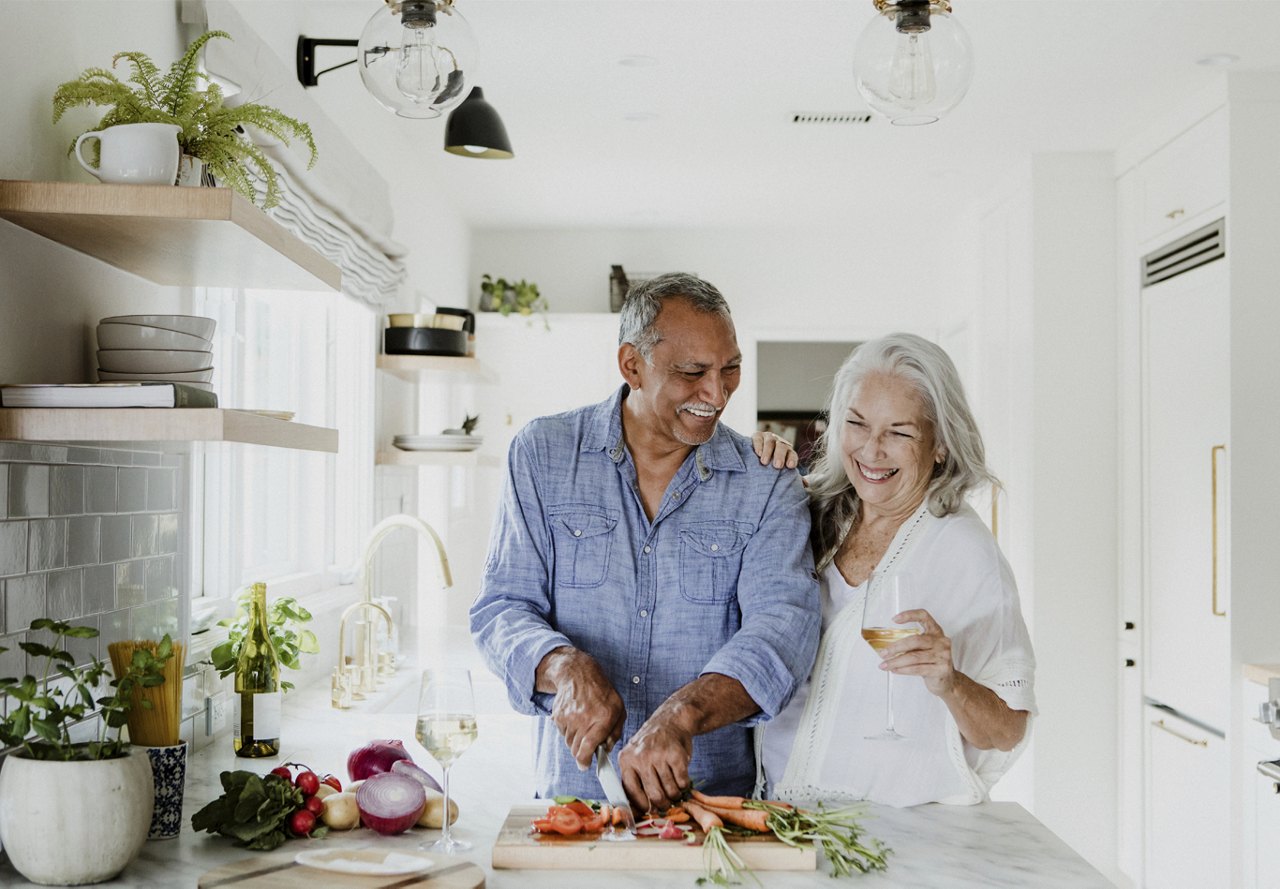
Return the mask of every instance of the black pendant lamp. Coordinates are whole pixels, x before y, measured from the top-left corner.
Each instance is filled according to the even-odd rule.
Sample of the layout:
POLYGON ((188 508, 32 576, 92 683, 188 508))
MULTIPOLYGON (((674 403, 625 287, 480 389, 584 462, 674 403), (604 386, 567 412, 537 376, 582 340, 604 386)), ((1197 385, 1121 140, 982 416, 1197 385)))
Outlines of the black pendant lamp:
POLYGON ((482 89, 478 86, 472 88, 466 99, 453 110, 447 118, 445 134, 445 151, 465 157, 500 159, 508 159, 514 156, 503 122, 496 111, 484 98, 482 89))

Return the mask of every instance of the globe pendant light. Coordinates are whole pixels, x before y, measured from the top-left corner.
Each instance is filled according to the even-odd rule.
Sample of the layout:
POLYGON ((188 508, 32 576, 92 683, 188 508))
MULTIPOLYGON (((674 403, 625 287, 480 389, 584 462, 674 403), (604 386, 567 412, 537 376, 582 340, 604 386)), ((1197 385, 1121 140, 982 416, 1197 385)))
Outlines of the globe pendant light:
POLYGON ((949 0, 873 0, 877 12, 858 39, 854 54, 854 70, 857 88, 869 106, 897 125, 921 125, 935 122, 958 104, 968 90, 973 74, 972 49, 967 33, 952 14, 949 0))
POLYGON ((357 43, 357 62, 364 85, 379 103, 400 116, 419 119, 434 118, 463 100, 473 84, 478 50, 472 30, 452 0, 386 0, 385 4, 369 19, 357 43))

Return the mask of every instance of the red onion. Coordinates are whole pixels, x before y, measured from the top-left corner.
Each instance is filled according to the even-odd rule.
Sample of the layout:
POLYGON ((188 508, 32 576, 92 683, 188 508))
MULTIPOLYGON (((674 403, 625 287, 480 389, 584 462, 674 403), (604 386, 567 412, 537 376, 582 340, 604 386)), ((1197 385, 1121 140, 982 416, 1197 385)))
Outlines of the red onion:
POLYGON ((416 823, 426 807, 426 796, 422 784, 410 777, 387 772, 375 775, 365 781, 357 792, 356 800, 362 822, 371 829, 383 835, 401 834, 416 823))
POLYGON ((424 769, 408 759, 393 762, 390 772, 403 775, 416 779, 426 787, 431 789, 438 793, 442 792, 442 788, 430 774, 424 769))
POLYGON ((411 759, 401 740, 374 740, 351 752, 347 761, 348 774, 351 780, 361 780, 390 771, 392 765, 397 761, 411 759))

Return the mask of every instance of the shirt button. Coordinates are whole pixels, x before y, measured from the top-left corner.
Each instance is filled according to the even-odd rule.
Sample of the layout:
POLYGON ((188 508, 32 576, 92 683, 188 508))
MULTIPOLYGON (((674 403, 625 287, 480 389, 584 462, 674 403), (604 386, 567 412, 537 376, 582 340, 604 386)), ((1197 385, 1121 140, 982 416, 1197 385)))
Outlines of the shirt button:
POLYGON ((677 491, 673 493, 673 499, 680 499, 681 495, 679 491, 677 491))
POLYGON ((632 677, 632 683, 637 685, 641 682, 641 678, 637 675, 632 677))
POLYGON ((642 609, 639 613, 642 618, 647 618, 647 617, 649 613, 647 609, 642 609))
POLYGON ((716 552, 719 548, 718 544, 713 543, 710 547, 711 551, 716 552))
POLYGON ((579 529, 575 529, 572 534, 576 537, 581 537, 583 532, 579 529))
POLYGON ((649 554, 652 550, 651 546, 648 545, 644 546, 643 551, 645 554, 649 554))

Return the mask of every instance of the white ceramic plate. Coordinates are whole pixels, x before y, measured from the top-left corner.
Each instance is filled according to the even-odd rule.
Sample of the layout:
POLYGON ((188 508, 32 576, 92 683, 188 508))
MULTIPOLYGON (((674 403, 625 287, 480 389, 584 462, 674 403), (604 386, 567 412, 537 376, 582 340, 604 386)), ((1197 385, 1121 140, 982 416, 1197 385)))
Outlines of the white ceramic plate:
POLYGON ((396 440, 392 442, 397 449, 417 451, 466 452, 472 451, 479 447, 480 442, 421 442, 396 440))
POLYGON ((129 373, 115 372, 99 369, 98 376, 101 381, 128 381, 145 380, 165 382, 209 382, 212 378, 214 371, 212 367, 207 369, 183 373, 129 373))
POLYGON ((383 849, 359 848, 342 849, 317 849, 300 851, 295 858, 295 862, 305 866, 338 873, 370 875, 391 875, 415 873, 430 869, 435 864, 432 860, 416 854, 383 849))

